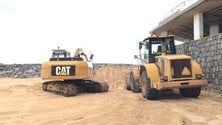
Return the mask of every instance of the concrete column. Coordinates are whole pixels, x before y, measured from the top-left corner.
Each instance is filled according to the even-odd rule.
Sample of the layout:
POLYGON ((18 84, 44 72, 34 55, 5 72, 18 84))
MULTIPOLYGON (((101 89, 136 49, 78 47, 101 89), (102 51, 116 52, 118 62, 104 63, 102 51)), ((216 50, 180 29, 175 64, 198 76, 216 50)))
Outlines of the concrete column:
POLYGON ((219 25, 211 25, 210 28, 210 35, 214 35, 219 33, 219 25))
POLYGON ((196 15, 195 13, 193 20, 194 18, 194 24, 193 22, 194 26, 194 40, 200 39, 204 37, 203 34, 203 13, 197 13, 196 15))

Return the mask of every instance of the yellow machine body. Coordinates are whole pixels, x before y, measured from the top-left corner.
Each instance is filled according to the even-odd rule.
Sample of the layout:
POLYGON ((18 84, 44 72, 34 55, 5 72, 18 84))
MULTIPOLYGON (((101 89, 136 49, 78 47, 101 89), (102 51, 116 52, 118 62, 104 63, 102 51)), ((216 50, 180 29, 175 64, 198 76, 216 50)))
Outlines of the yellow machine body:
MULTIPOLYGON (((70 52, 66 51, 67 50, 61 49, 53 50, 52 56, 49 61, 43 63, 42 65, 41 76, 43 80, 52 80, 43 83, 43 91, 47 91, 66 96, 73 96, 81 92, 107 92, 109 87, 107 83, 105 82, 101 82, 92 80, 95 73, 92 62, 88 60, 88 59, 85 53, 84 54, 81 48, 77 49, 73 57, 70 56, 70 52)), ((92 55, 91 58, 89 59, 92 59, 92 55)))
POLYGON ((135 55, 134 58, 138 59, 140 63, 139 62, 138 68, 133 69, 126 77, 125 88, 134 92, 141 92, 144 98, 153 100, 157 99, 159 95, 159 91, 165 90, 169 90, 177 88, 181 89, 180 90, 180 95, 187 97, 192 97, 197 98, 200 93, 201 87, 207 86, 208 82, 205 78, 201 68, 197 62, 193 61, 190 56, 180 54, 176 54, 176 47, 174 41, 174 36, 163 36, 161 37, 157 36, 153 36, 145 39, 141 42, 139 42, 139 55, 135 55))
POLYGON ((49 62, 44 62, 42 65, 42 69, 41 76, 42 74, 42 79, 47 80, 57 80, 61 79, 66 80, 83 79, 88 79, 92 77, 93 77, 94 73, 92 64, 86 61, 47 61, 49 62))
POLYGON ((155 57, 157 61, 156 63, 151 63, 142 65, 140 69, 140 74, 145 70, 147 73, 147 77, 150 78, 151 87, 160 90, 168 89, 181 88, 189 88, 201 86, 206 86, 208 83, 206 79, 204 79, 204 75, 200 66, 197 62, 193 61, 192 61, 191 57, 190 57, 186 55, 167 55, 163 54, 163 55, 155 57), (191 67, 190 69, 184 68, 181 72, 181 74, 189 75, 189 77, 181 77, 175 78, 171 77, 174 75, 174 69, 171 69, 174 67, 171 67, 170 60, 190 60, 191 62, 191 67), (195 75, 199 75, 200 77, 198 80, 195 75), (167 77, 167 81, 164 81, 164 77, 167 77))

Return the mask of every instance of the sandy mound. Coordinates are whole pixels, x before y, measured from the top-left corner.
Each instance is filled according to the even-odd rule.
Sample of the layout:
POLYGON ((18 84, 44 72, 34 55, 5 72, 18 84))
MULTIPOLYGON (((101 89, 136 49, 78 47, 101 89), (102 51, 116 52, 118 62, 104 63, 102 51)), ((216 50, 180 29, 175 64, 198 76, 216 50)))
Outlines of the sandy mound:
POLYGON ((108 83, 109 85, 110 90, 117 89, 124 89, 125 79, 126 74, 130 72, 133 67, 131 66, 115 66, 109 65, 111 66, 104 66, 96 70, 96 74, 94 78, 95 79, 99 81, 104 81, 108 83))
POLYGON ((219 95, 207 92, 203 92, 198 99, 186 98, 181 97, 177 92, 172 92, 162 93, 162 97, 156 101, 152 101, 143 99, 140 93, 136 94, 123 89, 124 85, 124 77, 131 67, 105 66, 96 71, 96 77, 109 83, 110 87, 110 91, 107 93, 83 93, 73 97, 65 97, 51 93, 43 92, 41 87, 43 82, 40 78, 30 79, 16 79, 6 78, 0 79, 0 125, 25 125, 29 124, 44 125, 48 124, 51 125, 114 125, 136 125, 134 124, 143 125, 199 125, 222 125, 222 97, 219 95))

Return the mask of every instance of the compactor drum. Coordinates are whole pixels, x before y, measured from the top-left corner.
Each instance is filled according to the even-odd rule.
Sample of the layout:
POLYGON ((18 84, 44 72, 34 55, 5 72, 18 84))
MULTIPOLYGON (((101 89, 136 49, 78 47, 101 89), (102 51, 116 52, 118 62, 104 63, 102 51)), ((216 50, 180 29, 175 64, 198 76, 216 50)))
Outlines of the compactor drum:
POLYGON ((88 92, 92 93, 101 92, 108 92, 109 87, 107 83, 105 82, 101 82, 93 80, 92 80, 95 73, 92 63, 88 60, 87 56, 83 53, 82 49, 77 49, 73 57, 70 56, 70 52, 67 51, 62 49, 55 49, 57 50, 53 50, 52 56, 48 62, 44 62, 42 65, 42 69, 41 73, 43 81, 44 80, 52 80, 44 82, 42 87, 43 91, 47 91, 66 96, 73 96, 81 92, 88 92))
POLYGON ((138 67, 131 71, 126 77, 126 84, 125 88, 134 92, 141 92, 143 97, 147 99, 153 100, 158 99, 160 90, 161 91, 175 89, 175 88, 179 89, 181 95, 185 97, 190 97, 197 98, 200 94, 202 86, 207 86, 208 82, 204 77, 204 75, 200 66, 197 62, 193 61, 190 56, 184 55, 177 55, 174 42, 174 36, 166 36, 160 37, 156 36, 152 36, 145 39, 141 42, 139 42, 139 55, 136 55, 133 57, 140 60, 138 67))

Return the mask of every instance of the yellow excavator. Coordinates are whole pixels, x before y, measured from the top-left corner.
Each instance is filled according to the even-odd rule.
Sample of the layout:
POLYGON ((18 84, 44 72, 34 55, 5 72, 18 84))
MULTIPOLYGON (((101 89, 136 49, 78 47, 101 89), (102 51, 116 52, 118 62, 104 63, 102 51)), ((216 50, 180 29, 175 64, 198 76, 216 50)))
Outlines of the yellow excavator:
POLYGON ((71 53, 64 49, 60 49, 58 46, 58 49, 53 49, 52 56, 49 60, 49 61, 43 63, 42 65, 41 76, 43 80, 50 80, 52 81, 47 81, 43 83, 42 87, 43 91, 46 91, 51 92, 65 96, 74 96, 78 93, 86 92, 89 93, 104 92, 108 92, 109 87, 107 83, 105 82, 101 82, 93 80, 92 80, 95 73, 92 62, 91 61, 93 57, 93 55, 92 54, 89 61, 88 58, 81 48, 76 49, 76 50, 73 57, 70 57, 71 53))

